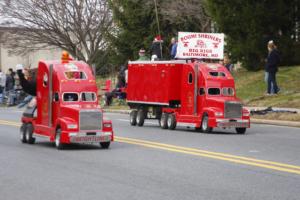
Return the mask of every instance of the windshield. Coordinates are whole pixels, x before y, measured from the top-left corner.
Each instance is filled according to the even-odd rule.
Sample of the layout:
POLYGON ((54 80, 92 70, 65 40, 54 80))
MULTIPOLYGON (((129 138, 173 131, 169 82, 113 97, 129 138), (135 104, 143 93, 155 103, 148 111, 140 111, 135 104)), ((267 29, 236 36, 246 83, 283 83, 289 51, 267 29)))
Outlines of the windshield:
POLYGON ((70 102, 74 102, 78 101, 78 94, 76 93, 64 93, 63 96, 63 101, 70 102))
POLYGON ((84 101, 88 102, 92 102, 96 101, 96 94, 92 92, 84 92, 82 93, 81 94, 81 100, 84 101))
POLYGON ((66 71, 65 73, 65 77, 70 80, 79 79, 85 79, 87 78, 85 73, 81 71, 66 71))
POLYGON ((218 88, 209 88, 208 90, 208 94, 211 95, 220 95, 220 89, 218 88))
POLYGON ((226 76, 225 73, 221 72, 209 72, 210 75, 214 77, 225 77, 226 76))
POLYGON ((223 88, 222 90, 222 94, 225 96, 233 96, 234 94, 234 89, 232 88, 223 88))
POLYGON ((97 99, 96 93, 92 92, 82 92, 79 97, 79 94, 78 93, 72 92, 67 92, 63 94, 63 101, 68 102, 76 102, 80 100, 81 101, 86 102, 95 102, 97 99), (80 96, 80 99, 79 98, 80 96))

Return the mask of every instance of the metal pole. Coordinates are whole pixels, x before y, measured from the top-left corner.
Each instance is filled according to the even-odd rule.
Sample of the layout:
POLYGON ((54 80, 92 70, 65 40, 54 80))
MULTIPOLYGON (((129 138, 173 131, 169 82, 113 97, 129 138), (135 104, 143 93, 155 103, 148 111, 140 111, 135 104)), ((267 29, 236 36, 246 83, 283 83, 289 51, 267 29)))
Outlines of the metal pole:
POLYGON ((198 91, 198 70, 199 72, 198 66, 199 68, 198 64, 195 64, 195 68, 194 72, 195 71, 194 86, 194 115, 197 115, 197 107, 198 101, 197 103, 198 91))
POLYGON ((53 88, 53 64, 50 64, 49 69, 49 92, 48 96, 49 94, 48 101, 48 111, 49 113, 48 118, 49 116, 48 123, 49 127, 52 127, 52 109, 53 93, 52 95, 53 91, 52 92, 53 88))
MULTIPOLYGON (((156 19, 157 23, 158 31, 159 36, 161 36, 160 30, 160 26, 158 17, 158 13, 157 4, 156 0, 154 0, 155 7, 156 19)), ((160 41, 160 48, 161 58, 162 56, 162 44, 160 41)))

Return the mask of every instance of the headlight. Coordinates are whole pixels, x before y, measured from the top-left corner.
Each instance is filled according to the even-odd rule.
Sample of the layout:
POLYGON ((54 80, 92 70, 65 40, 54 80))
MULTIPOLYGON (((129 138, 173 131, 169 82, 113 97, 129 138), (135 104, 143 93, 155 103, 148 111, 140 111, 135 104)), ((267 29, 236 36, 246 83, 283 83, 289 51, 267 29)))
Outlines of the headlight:
POLYGON ((68 124, 67 127, 67 129, 77 129, 77 124, 68 124))
POLYGON ((247 117, 250 116, 250 112, 243 112, 243 116, 247 117))
POLYGON ((215 112, 215 116, 218 117, 224 116, 223 115, 223 113, 221 112, 215 112))
POLYGON ((111 128, 112 126, 112 124, 110 123, 105 123, 103 124, 104 128, 111 128))
POLYGON ((247 110, 243 110, 243 116, 247 117, 250 116, 250 112, 246 109, 247 110))
POLYGON ((77 136, 77 133, 75 132, 76 133, 73 132, 69 133, 69 135, 70 137, 75 136, 77 136))

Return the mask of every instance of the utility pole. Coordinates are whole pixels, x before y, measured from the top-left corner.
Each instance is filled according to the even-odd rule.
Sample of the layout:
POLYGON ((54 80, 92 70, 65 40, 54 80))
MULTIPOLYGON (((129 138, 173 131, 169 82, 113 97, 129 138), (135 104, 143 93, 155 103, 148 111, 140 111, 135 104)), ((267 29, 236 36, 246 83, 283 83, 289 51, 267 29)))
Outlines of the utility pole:
MULTIPOLYGON (((155 7, 156 19, 158 29, 158 33, 161 38, 160 27, 158 16, 158 13, 157 4, 156 0, 154 0, 155 7)), ((160 42, 160 51, 162 57, 162 42, 160 42)))

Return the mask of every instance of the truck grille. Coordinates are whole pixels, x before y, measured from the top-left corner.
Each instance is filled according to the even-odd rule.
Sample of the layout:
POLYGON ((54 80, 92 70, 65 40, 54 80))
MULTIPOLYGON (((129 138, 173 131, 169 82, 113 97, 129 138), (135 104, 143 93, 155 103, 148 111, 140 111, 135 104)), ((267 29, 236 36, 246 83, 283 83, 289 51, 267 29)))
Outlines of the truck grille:
POLYGON ((241 118, 242 116, 242 104, 238 102, 234 102, 229 101, 225 102, 225 108, 224 117, 227 118, 241 118))
POLYGON ((102 128, 102 114, 100 111, 96 110, 81 110, 79 116, 79 127, 81 131, 92 130, 101 130, 102 128))

